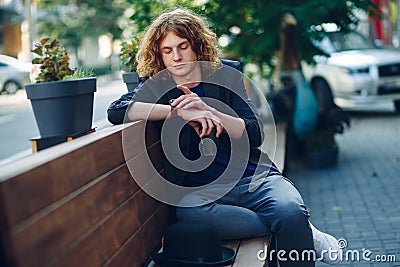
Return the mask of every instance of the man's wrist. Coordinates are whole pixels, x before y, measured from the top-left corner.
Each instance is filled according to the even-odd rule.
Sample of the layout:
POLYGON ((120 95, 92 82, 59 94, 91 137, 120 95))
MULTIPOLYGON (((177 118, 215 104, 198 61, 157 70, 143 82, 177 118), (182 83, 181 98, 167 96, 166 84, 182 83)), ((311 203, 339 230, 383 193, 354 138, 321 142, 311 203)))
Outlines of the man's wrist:
POLYGON ((178 117, 177 111, 178 111, 176 107, 171 106, 170 117, 170 118, 174 118, 178 117))
POLYGON ((220 117, 219 111, 216 109, 212 107, 210 107, 209 110, 212 114, 218 117, 220 117))

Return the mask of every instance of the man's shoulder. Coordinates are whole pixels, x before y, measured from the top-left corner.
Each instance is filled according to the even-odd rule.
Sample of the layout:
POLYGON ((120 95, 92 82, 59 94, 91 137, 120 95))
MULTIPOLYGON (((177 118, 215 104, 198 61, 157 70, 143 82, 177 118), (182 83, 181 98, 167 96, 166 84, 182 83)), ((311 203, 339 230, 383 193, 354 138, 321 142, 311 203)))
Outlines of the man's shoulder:
POLYGON ((242 72, 242 66, 240 62, 238 61, 231 60, 225 59, 221 59, 221 61, 223 64, 236 69, 242 72))

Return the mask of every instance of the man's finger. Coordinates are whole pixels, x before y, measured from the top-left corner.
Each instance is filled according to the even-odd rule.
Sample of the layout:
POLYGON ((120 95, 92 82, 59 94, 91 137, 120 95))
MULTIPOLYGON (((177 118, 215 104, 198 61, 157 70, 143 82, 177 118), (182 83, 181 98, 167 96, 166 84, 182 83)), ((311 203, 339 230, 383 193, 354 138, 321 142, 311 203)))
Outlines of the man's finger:
POLYGON ((190 99, 194 99, 199 96, 198 95, 194 93, 190 93, 189 95, 182 95, 180 96, 176 99, 172 99, 170 100, 170 104, 173 106, 177 106, 183 101, 194 101, 190 99))
POLYGON ((214 125, 211 119, 207 119, 208 129, 206 135, 209 136, 209 134, 210 136, 212 129, 213 131, 214 125))
POLYGON ((216 125, 216 137, 219 138, 219 136, 222 134, 223 130, 223 126, 219 123, 214 124, 216 125))
POLYGON ((178 102, 177 100, 178 104, 177 103, 176 108, 183 108, 190 103, 191 103, 191 100, 187 98, 181 98, 184 99, 178 102))
POLYGON ((183 85, 177 85, 177 88, 183 92, 185 94, 190 94, 192 93, 188 87, 183 85))
POLYGON ((186 99, 186 100, 181 102, 181 103, 177 105, 178 108, 189 109, 201 109, 203 102, 201 102, 198 100, 186 99))
POLYGON ((206 119, 202 119, 200 122, 202 127, 201 130, 200 138, 201 136, 201 138, 205 136, 206 135, 208 126, 207 123, 206 119))

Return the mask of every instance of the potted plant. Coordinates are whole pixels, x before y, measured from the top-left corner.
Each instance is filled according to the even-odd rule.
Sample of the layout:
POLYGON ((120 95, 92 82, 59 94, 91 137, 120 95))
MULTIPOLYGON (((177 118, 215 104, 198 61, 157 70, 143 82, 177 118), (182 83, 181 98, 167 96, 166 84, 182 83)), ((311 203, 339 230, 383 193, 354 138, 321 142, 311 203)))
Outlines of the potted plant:
POLYGON ((306 153, 308 161, 312 167, 319 168, 333 166, 337 164, 339 153, 339 148, 335 138, 335 134, 342 134, 346 126, 350 127, 350 121, 348 115, 336 106, 332 106, 324 115, 319 117, 316 128, 308 137, 305 142, 306 153))
POLYGON ((40 70, 35 83, 26 86, 26 91, 28 99, 30 99, 41 138, 54 137, 64 137, 73 136, 90 131, 92 126, 93 104, 94 93, 96 90, 96 79, 92 70, 80 68, 74 70, 69 67, 69 58, 65 49, 61 47, 58 40, 47 37, 36 43, 32 52, 39 56, 32 61, 33 64, 40 64, 40 70))
POLYGON ((136 71, 137 66, 136 55, 139 48, 140 39, 138 35, 135 35, 131 40, 127 41, 123 41, 121 44, 121 48, 120 59, 121 59, 124 72, 122 76, 123 80, 126 84, 129 92, 133 91, 139 83, 139 79, 138 75, 136 71))

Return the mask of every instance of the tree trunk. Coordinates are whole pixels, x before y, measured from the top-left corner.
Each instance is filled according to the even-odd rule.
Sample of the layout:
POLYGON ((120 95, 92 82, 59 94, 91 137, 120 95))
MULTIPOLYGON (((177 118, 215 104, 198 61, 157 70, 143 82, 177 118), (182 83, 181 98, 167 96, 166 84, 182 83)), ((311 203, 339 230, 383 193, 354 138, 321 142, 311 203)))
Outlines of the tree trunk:
POLYGON ((282 21, 280 39, 281 48, 280 51, 281 56, 280 65, 280 69, 283 71, 291 71, 300 70, 299 59, 300 59, 299 54, 299 39, 297 27, 297 22, 293 15, 288 13, 284 15, 282 21))

